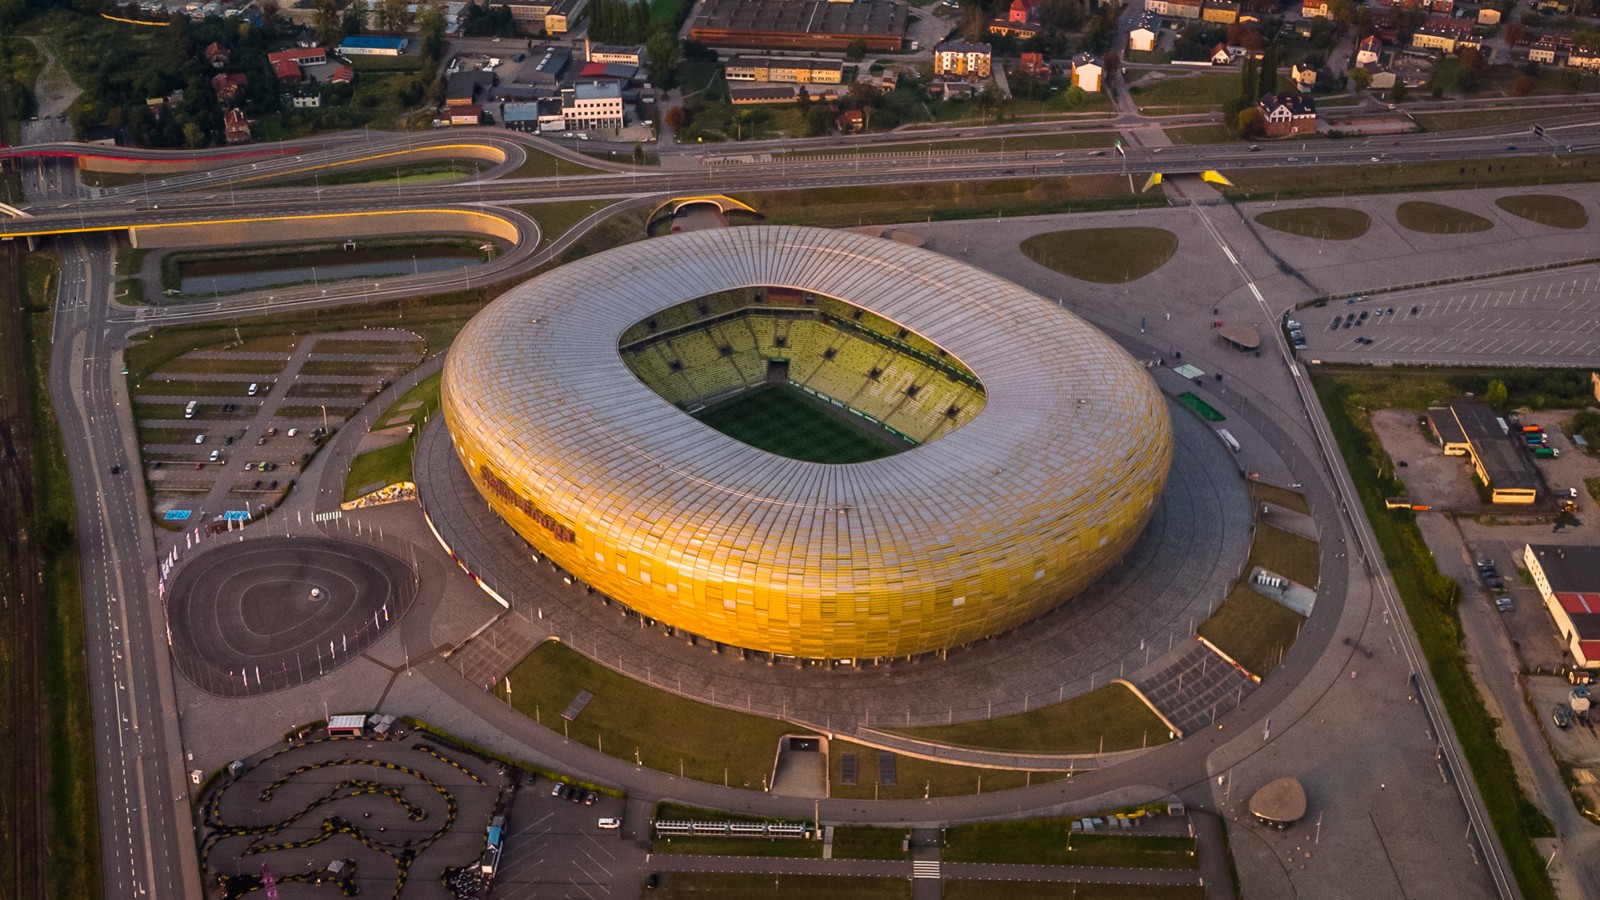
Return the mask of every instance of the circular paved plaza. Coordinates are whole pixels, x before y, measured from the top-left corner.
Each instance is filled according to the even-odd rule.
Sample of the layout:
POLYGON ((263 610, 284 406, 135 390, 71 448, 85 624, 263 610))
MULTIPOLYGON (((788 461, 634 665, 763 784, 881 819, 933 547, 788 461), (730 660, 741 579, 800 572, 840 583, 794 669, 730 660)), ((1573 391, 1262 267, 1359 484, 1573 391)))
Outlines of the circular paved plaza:
POLYGON ((193 684, 213 694, 236 696, 265 693, 298 685, 344 664, 381 638, 409 604, 415 593, 415 576, 403 560, 370 545, 320 538, 270 538, 219 544, 183 565, 171 583, 168 614, 174 656, 178 667, 193 684))

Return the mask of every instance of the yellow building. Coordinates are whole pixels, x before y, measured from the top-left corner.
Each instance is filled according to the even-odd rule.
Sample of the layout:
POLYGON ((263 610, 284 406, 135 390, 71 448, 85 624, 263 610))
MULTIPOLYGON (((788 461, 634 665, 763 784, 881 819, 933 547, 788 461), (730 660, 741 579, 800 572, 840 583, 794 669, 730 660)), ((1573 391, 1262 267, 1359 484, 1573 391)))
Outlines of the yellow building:
POLYGON ((654 620, 717 642, 786 657, 857 659, 913 654, 961 645, 1022 624, 1081 592, 1123 558, 1146 524, 1164 487, 1173 449, 1165 400, 1143 368, 1107 337, 1049 301, 995 276, 918 248, 847 232, 791 227, 748 227, 683 233, 623 247, 562 266, 509 291, 470 322, 453 346, 443 374, 441 405, 457 454, 490 508, 570 576, 654 620), (900 452, 861 463, 808 462, 753 447, 695 420, 693 412, 777 381, 897 439, 900 452))
POLYGON ((934 50, 934 74, 943 77, 963 77, 984 78, 990 76, 991 66, 991 45, 984 43, 974 43, 955 40, 938 44, 934 50))
POLYGON ((725 77, 731 81, 749 81, 753 82, 841 84, 843 64, 840 60, 783 58, 762 56, 734 56, 725 63, 725 77))

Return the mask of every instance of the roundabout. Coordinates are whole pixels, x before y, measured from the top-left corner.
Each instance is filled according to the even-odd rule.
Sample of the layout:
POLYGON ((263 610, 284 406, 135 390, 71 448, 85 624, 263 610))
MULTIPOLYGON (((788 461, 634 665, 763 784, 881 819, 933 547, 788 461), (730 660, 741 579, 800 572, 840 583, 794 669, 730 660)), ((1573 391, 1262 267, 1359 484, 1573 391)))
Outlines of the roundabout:
POLYGON ((169 593, 168 617, 174 657, 182 674, 203 691, 224 696, 256 695, 296 686, 342 665, 384 636, 415 596, 415 579, 405 561, 373 546, 323 538, 272 538, 218 547, 195 558, 178 571, 169 593))

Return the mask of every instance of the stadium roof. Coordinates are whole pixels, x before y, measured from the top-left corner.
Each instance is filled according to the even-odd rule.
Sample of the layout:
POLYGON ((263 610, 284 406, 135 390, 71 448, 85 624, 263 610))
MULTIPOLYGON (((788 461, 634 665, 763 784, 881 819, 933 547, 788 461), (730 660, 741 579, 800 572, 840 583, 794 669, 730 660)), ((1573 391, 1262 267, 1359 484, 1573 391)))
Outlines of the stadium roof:
MULTIPOLYGON (((660 568, 636 593, 648 600, 666 568, 710 582, 751 585, 759 592, 786 578, 785 598, 748 614, 783 637, 781 652, 810 656, 850 628, 880 632, 849 647, 896 654, 949 646, 1019 624, 1083 589, 1126 553, 1153 509, 1171 462, 1171 435, 1165 400, 1145 371, 1107 336, 1048 300, 983 270, 901 243, 847 232, 795 227, 738 227, 655 238, 571 262, 512 289, 474 318, 455 341, 445 366, 444 407, 457 448, 474 474, 487 457, 508 483, 526 488, 539 515, 570 529, 593 566, 591 547, 617 547, 660 568), (967 366, 984 384, 987 403, 972 421, 940 438, 883 459, 847 465, 810 463, 768 453, 711 429, 658 395, 623 364, 617 342, 627 328, 674 304, 745 287, 787 287, 846 300, 915 331, 967 366), (906 607, 845 615, 857 594, 908 596, 906 607), (820 617, 803 597, 836 598, 842 613, 820 617)), ((712 622, 747 615, 729 599, 699 600, 712 622)), ((691 601, 673 594, 670 607, 631 606, 669 621, 691 601)), ((689 626, 719 640, 764 648, 714 634, 704 622, 689 626)), ((617 576, 610 557, 590 577, 617 576)))

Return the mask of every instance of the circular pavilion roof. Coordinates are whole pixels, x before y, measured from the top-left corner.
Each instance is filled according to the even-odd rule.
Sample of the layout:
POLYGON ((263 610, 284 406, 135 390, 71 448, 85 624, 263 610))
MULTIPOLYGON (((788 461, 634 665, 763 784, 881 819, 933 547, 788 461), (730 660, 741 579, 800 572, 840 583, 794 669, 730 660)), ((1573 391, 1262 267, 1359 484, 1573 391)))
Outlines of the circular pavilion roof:
POLYGON ((1080 591, 1116 562, 1136 538, 1165 482, 1171 459, 1170 425, 1162 395, 1140 365, 1102 333, 1039 295, 961 262, 901 243, 846 232, 794 227, 740 227, 657 238, 587 257, 526 282, 491 304, 461 332, 446 362, 443 405, 456 447, 474 478, 489 464, 537 510, 538 527, 512 524, 561 564, 641 612, 735 645, 801 656, 872 656, 923 651, 981 637, 1022 622, 1080 591), (987 403, 971 422, 934 441, 882 459, 842 466, 805 462, 771 454, 719 433, 668 402, 630 372, 617 351, 623 330, 662 309, 712 293, 747 287, 784 287, 831 296, 871 310, 931 340, 971 369, 984 384, 987 403))

